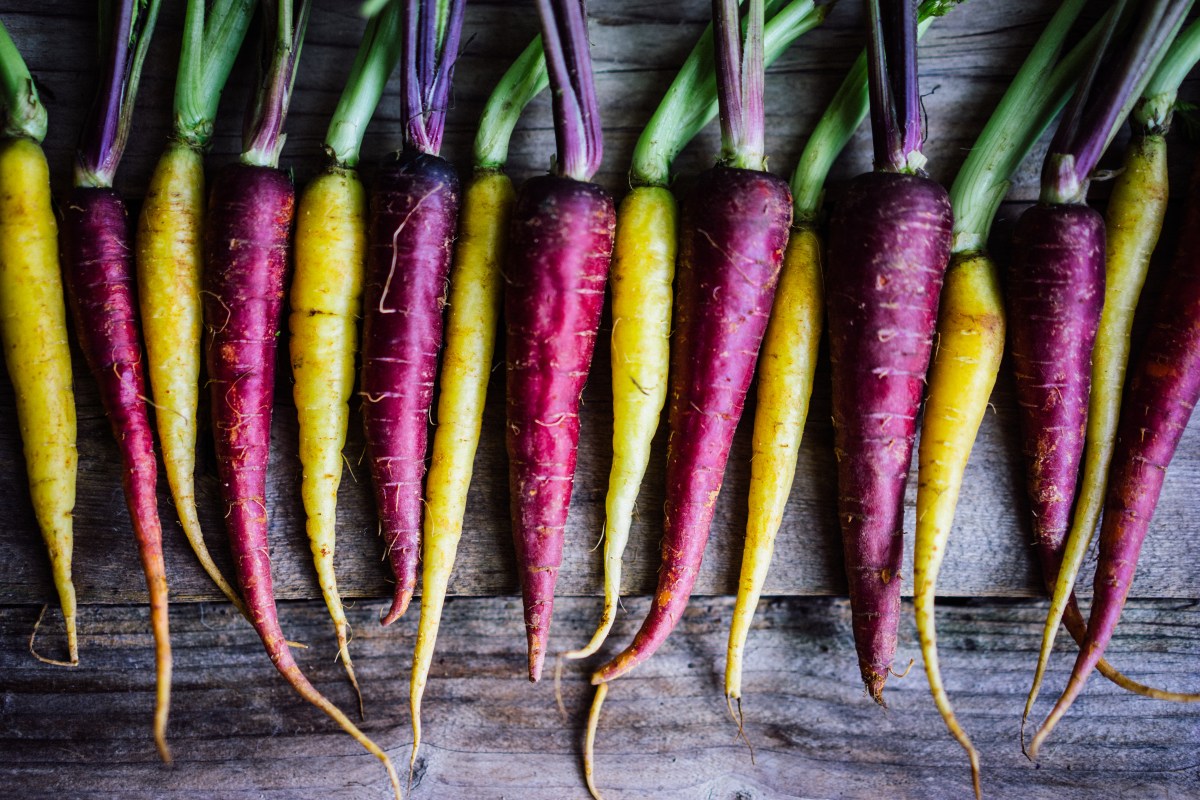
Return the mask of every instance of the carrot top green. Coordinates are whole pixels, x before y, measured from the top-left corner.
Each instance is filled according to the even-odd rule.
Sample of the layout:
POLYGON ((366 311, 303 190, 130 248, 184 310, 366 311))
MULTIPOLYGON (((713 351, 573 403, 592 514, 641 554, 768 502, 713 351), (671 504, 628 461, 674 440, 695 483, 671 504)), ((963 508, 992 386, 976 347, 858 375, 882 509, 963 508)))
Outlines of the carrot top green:
MULTIPOLYGON (((668 186, 671 165, 680 152, 718 113, 716 77, 713 42, 713 29, 711 23, 699 38, 640 137, 635 150, 629 176, 631 185, 668 186)), ((769 66, 800 36, 823 22, 832 6, 815 4, 812 0, 766 0, 764 14, 767 19, 763 29, 764 63, 769 66)))
POLYGON ((530 101, 544 90, 549 82, 543 48, 542 38, 538 35, 525 49, 504 74, 489 97, 481 117, 474 145, 474 167, 484 169, 498 169, 506 163, 510 141, 518 119, 530 101))
POLYGON ((174 99, 174 137, 196 149, 207 149, 212 137, 214 122, 220 97, 248 29, 255 5, 254 0, 188 0, 181 47, 180 65, 177 75, 174 99))
POLYGON ((1149 0, 1141 6, 1132 31, 1123 41, 1116 41, 1120 20, 1129 0, 1118 0, 1085 74, 1067 109, 1050 145, 1042 172, 1041 200, 1047 203, 1064 204, 1084 201, 1092 172, 1166 54, 1166 45, 1172 42, 1193 0, 1149 0))
POLYGON ((1082 73, 1086 63, 1106 32, 1108 18, 1098 24, 1060 61, 1059 56, 1069 32, 1087 0, 1067 0, 1051 20, 1015 77, 972 148, 950 191, 954 215, 954 252, 967 253, 983 249, 994 217, 1011 184, 1011 177, 1066 101, 1082 73))
POLYGON ((402 50, 401 83, 402 104, 406 123, 406 143, 425 153, 436 155, 440 150, 454 66, 458 53, 465 0, 410 0, 404 3, 403 23, 404 43, 402 50))
POLYGON ((294 13, 293 0, 279 0, 275 6, 268 0, 264 0, 262 7, 263 34, 260 58, 260 78, 243 134, 243 153, 240 160, 247 165, 277 168, 285 137, 282 131, 293 89, 299 57, 310 10, 310 0, 301 0, 299 11, 294 13), (273 38, 269 33, 273 28, 275 32, 273 38))
POLYGON ((332 162, 338 166, 350 168, 357 166, 365 131, 382 96, 386 83, 400 56, 401 42, 400 35, 402 14, 400 0, 392 0, 369 21, 345 87, 332 117, 324 142, 325 149, 332 162))
POLYGON ((76 157, 75 185, 82 187, 110 187, 124 150, 132 123, 132 112, 144 61, 160 5, 160 0, 112 0, 101 5, 99 30, 102 50, 105 54, 101 75, 101 89, 84 125, 76 157))
POLYGON ((1167 52, 1161 63, 1142 92, 1142 97, 1135 106, 1130 116, 1135 125, 1150 134, 1157 133, 1165 134, 1169 129, 1177 102, 1179 86, 1200 60, 1200 19, 1180 33, 1167 52))
POLYGON ((46 110, 39 97, 35 83, 25 63, 2 22, 0 22, 0 110, 3 114, 3 125, 0 129, 0 134, 7 138, 24 137, 40 143, 46 135, 48 122, 46 110))

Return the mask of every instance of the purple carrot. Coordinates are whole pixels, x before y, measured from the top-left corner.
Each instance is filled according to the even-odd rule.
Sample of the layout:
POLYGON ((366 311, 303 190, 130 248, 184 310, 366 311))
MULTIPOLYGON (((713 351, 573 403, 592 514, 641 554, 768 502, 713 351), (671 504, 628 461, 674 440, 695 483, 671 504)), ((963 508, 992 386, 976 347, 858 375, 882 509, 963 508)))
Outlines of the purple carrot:
POLYGON ((539 680, 545 656, 575 468, 579 429, 578 407, 591 363, 602 306, 615 228, 615 207, 608 193, 588 181, 599 166, 602 153, 599 116, 588 48, 585 10, 580 0, 538 0, 544 44, 552 91, 558 155, 554 174, 533 178, 520 188, 513 211, 506 259, 504 304, 506 324, 507 391, 507 432, 513 536, 523 596, 530 681, 539 680))
POLYGON ((280 625, 271 576, 266 489, 276 358, 296 196, 289 175, 277 167, 285 118, 309 10, 309 0, 304 0, 293 18, 291 0, 278 0, 278 6, 264 2, 264 74, 244 134, 245 151, 240 162, 221 169, 212 184, 206 220, 203 306, 215 446, 222 499, 236 571, 249 616, 276 668, 302 697, 320 709, 385 765, 395 794, 400 797, 399 781, 388 756, 310 683, 296 663, 280 625))
POLYGON ((443 332, 443 311, 461 193, 459 181, 452 165, 438 156, 463 18, 463 0, 450 1, 446 24, 440 27, 437 0, 407 0, 404 9, 404 44, 401 66, 403 109, 407 123, 404 149, 383 163, 372 194, 364 304, 361 390, 365 437, 383 537, 396 580, 392 606, 380 621, 386 626, 404 614, 415 591, 423 506, 423 482, 434 381, 443 332))
POLYGON ((884 17, 878 0, 868 1, 870 28, 869 88, 876 171, 856 177, 831 216, 826 290, 833 389, 833 412, 838 473, 838 505, 856 646, 862 678, 871 698, 884 705, 882 690, 894 663, 900 608, 904 490, 910 465, 918 412, 931 353, 942 281, 950 256, 952 216, 947 191, 924 175, 921 151, 921 114, 916 77, 916 15, 892 3, 884 17))
POLYGON ((669 403, 669 440, 662 561, 657 589, 650 611, 630 646, 592 675, 594 685, 617 678, 651 656, 670 634, 685 610, 700 567, 735 430, 740 419, 770 312, 791 222, 792 198, 786 181, 765 172, 762 33, 764 9, 761 0, 749 3, 746 40, 740 38, 738 4, 733 0, 714 0, 716 62, 723 146, 720 163, 701 174, 682 208, 669 403))
POLYGON ((66 287, 81 349, 96 383, 120 453, 126 500, 149 592, 157 677, 154 735, 161 759, 171 761, 166 739, 172 665, 168 617, 168 593, 156 492, 157 464, 146 402, 147 392, 134 288, 135 282, 128 215, 124 202, 111 187, 128 135, 142 64, 158 12, 158 0, 143 6, 132 0, 108 6, 106 54, 99 93, 83 132, 76 159, 75 185, 66 202, 61 231, 62 262, 66 287))

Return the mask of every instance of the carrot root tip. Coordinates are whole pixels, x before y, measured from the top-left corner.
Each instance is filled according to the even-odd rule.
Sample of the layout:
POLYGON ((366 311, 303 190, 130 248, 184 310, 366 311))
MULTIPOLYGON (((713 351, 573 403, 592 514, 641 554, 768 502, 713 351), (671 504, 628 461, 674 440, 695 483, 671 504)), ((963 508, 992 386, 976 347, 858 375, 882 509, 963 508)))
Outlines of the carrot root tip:
POLYGON ((381 617, 380 622, 382 626, 387 626, 399 619, 404 615, 408 608, 413 595, 413 589, 399 589, 396 594, 391 607, 387 614, 381 617))

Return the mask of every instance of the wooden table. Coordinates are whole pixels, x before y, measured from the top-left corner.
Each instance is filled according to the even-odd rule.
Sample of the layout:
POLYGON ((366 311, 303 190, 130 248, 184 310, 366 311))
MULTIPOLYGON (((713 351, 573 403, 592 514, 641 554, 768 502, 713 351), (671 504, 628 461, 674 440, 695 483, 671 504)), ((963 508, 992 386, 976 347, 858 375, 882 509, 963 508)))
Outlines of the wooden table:
MULTIPOLYGON (((385 797, 387 787, 377 763, 291 692, 270 666, 253 632, 212 589, 187 549, 162 486, 176 669, 171 733, 176 766, 158 764, 149 735, 153 674, 145 598, 120 489, 117 456, 90 377, 77 360, 80 458, 75 573, 81 603, 81 666, 70 671, 31 660, 26 645, 41 604, 53 600, 47 563, 29 506, 9 385, 0 383, 0 479, 1 542, 10 554, 0 565, 0 792, 11 797, 385 797)), ((866 697, 857 678, 836 523, 827 366, 822 366, 775 563, 750 641, 746 681, 747 731, 757 759, 734 736, 720 688, 747 501, 749 415, 737 438, 696 598, 678 631, 653 660, 613 687, 598 744, 598 778, 610 798, 752 798, 965 797, 969 789, 965 760, 935 714, 921 670, 889 683, 890 712, 880 712, 866 697)), ((993 797, 1179 797, 1200 795, 1200 710, 1135 698, 1095 679, 1034 766, 1020 754, 1016 732, 1045 613, 1030 549, 1010 376, 1005 368, 972 458, 939 590, 943 669, 963 723, 983 752, 985 790, 993 797)), ((501 384, 494 382, 463 542, 425 704, 426 743, 413 780, 417 798, 559 798, 584 796, 578 756, 589 687, 579 666, 563 670, 561 717, 551 681, 532 687, 523 680, 524 644, 508 523, 501 384)), ((1111 659, 1142 680, 1176 689, 1198 688, 1200 537, 1193 535, 1200 482, 1200 425, 1193 421, 1173 464, 1111 659)), ((1047 0, 973 1, 933 27, 921 50, 931 174, 948 184, 1054 4, 1047 0)), ((706 1, 593 0, 591 33, 605 127, 606 158, 598 179, 620 196, 633 143, 708 16, 706 1)), ((416 615, 384 631, 374 622, 390 590, 360 454, 364 445, 354 420, 341 499, 337 569, 356 635, 352 646, 368 712, 364 728, 403 764, 408 753, 407 679, 416 615)), ((310 648, 297 654, 305 671, 340 706, 354 707, 310 566, 297 487, 296 426, 286 369, 280 369, 271 478, 272 557, 285 630, 310 648)), ((60 193, 68 179, 72 148, 93 91, 94 10, 82 1, 8 2, 0 14, 42 86, 52 122, 46 148, 60 193)), ((585 640, 599 612, 600 532, 611 435, 607 350, 603 333, 584 407, 581 453, 553 636, 563 649, 585 640)), ((862 40, 860 10, 848 0, 777 62, 768 79, 768 150, 774 171, 786 174, 862 40)), ((283 159, 302 185, 320 164, 318 147, 362 30, 351 3, 317 2, 303 54, 283 159)), ((478 112, 499 73, 537 30, 532 5, 470 0, 444 153, 466 170, 478 112)), ((128 197, 140 197, 168 130, 182 4, 165 3, 139 100, 138 119, 117 184, 128 197)), ((625 605, 605 653, 628 641, 645 610, 658 562, 664 441, 658 441, 626 560, 625 605)), ((518 181, 546 168, 553 146, 548 100, 533 103, 513 142, 510 171, 518 181)), ((243 56, 226 95, 210 163, 234 159, 252 64, 243 56)), ((231 575, 216 493, 215 464, 205 429, 198 474, 202 518, 217 562, 231 575)), ((399 102, 393 81, 364 145, 368 162, 399 144, 399 102)), ((1035 195, 1040 148, 1019 174, 996 228, 993 245, 1000 256, 1013 218, 1035 195)), ((681 175, 711 163, 719 135, 710 128, 676 162, 681 175)), ((836 166, 831 187, 870 165, 865 129, 836 166)), ((1185 138, 1172 136, 1174 186, 1182 186, 1192 157, 1185 138)), ((38 637, 41 650, 61 648, 61 617, 51 611, 38 637)), ((1061 689, 1073 657, 1061 641, 1046 692, 1061 689)), ((900 657, 918 656, 910 614, 901 629, 900 657)), ((913 481, 905 526, 911 550, 913 481)), ((1184 99, 1200 95, 1189 81, 1184 99)))

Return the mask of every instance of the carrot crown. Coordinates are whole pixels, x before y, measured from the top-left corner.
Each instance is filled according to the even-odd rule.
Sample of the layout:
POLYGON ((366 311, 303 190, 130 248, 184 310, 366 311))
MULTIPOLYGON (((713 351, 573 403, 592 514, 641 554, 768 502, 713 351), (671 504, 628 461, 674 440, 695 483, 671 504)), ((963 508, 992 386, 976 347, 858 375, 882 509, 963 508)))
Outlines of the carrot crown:
POLYGON ((324 146, 329 159, 337 166, 352 168, 357 165, 366 128, 379 103, 389 76, 399 60, 401 16, 400 0, 389 0, 385 7, 368 22, 346 85, 330 123, 324 146))
MULTIPOLYGON (((809 138, 793 173, 791 184, 794 205, 793 218, 795 223, 814 222, 821 209, 824 186, 832 165, 867 116, 869 103, 868 94, 867 55, 864 51, 855 61, 809 138)), ((964 0, 924 0, 917 9, 918 37, 923 36, 935 19, 946 14, 964 0)), ((770 46, 770 22, 767 28, 768 53, 770 46)))
POLYGON ((589 48, 584 0, 537 0, 553 102, 557 155, 553 171, 559 175, 582 181, 588 181, 600 167, 603 151, 601 124, 589 48))
POLYGON ((132 121, 132 113, 143 64, 159 9, 160 0, 111 0, 101 5, 99 33, 103 56, 101 78, 98 94, 84 125, 76 157, 75 182, 77 186, 110 187, 126 144, 132 121))
POLYGON ((25 63, 2 22, 0 22, 0 109, 3 113, 3 126, 0 132, 4 137, 25 137, 40 143, 45 137, 47 130, 47 112, 39 97, 34 81, 25 63))
POLYGON ((1114 13, 1109 18, 1104 34, 1052 140, 1043 168, 1041 202, 1056 204, 1084 202, 1091 173, 1165 55, 1166 45, 1172 42, 1193 0, 1147 0, 1142 4, 1133 29, 1128 38, 1114 51, 1101 76, 1101 66, 1113 42, 1120 19, 1129 0, 1117 0, 1114 13))
POLYGON ((920 172, 927 161, 921 151, 923 134, 917 68, 917 15, 908 0, 892 0, 884 10, 881 0, 867 0, 867 14, 869 26, 868 61, 868 87, 875 167, 879 170, 910 173, 920 172))
POLYGON ((547 87, 548 78, 542 40, 538 35, 525 49, 504 74, 489 97, 481 117, 474 145, 474 166, 478 169, 492 170, 499 169, 506 163, 510 141, 518 119, 529 102, 547 87))
POLYGON ((404 43, 402 60, 401 81, 404 114, 406 122, 406 143, 425 153, 436 155, 440 149, 454 65, 457 58, 465 0, 407 0, 404 5, 404 43))
MULTIPOLYGON (((718 113, 716 70, 714 61, 713 28, 710 24, 699 38, 637 142, 629 175, 631 185, 667 186, 670 179, 670 167, 679 153, 718 113)), ((799 36, 824 22, 833 4, 818 5, 811 0, 766 0, 763 36, 764 65, 772 64, 799 36)))
POLYGON ((294 84, 297 66, 310 11, 310 0, 302 0, 298 13, 293 13, 293 0, 277 0, 277 6, 266 0, 262 4, 262 35, 260 49, 259 76, 258 86, 253 96, 243 132, 243 153, 240 160, 245 164, 273 168, 278 167, 279 157, 286 138, 282 132, 294 84))
POLYGON ((218 103, 236 57, 246 35, 255 5, 253 0, 188 0, 174 100, 174 137, 197 150, 206 149, 211 141, 218 103))
POLYGON ((742 38, 737 0, 713 0, 716 83, 722 138, 721 163, 734 167, 765 171, 765 130, 764 85, 765 61, 763 36, 765 12, 764 0, 748 0, 746 35, 742 38))
POLYGON ((1065 0, 1038 39, 972 148, 950 191, 954 220, 953 252, 964 253, 983 250, 995 215, 1011 184, 1011 177, 1066 101, 1082 73, 1089 58, 1106 32, 1110 17, 1119 16, 1111 11, 1059 62, 1059 55, 1069 32, 1087 0, 1065 0))
POLYGON ((1143 90, 1141 98, 1134 107, 1131 117, 1134 123, 1146 133, 1166 134, 1170 127, 1180 85, 1200 59, 1200 20, 1196 20, 1182 32, 1168 50, 1159 67, 1143 90))

